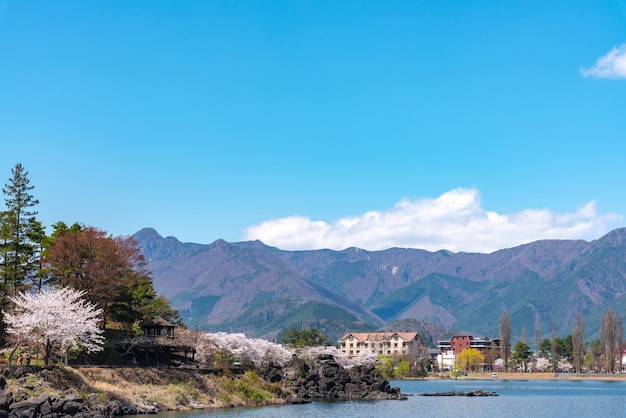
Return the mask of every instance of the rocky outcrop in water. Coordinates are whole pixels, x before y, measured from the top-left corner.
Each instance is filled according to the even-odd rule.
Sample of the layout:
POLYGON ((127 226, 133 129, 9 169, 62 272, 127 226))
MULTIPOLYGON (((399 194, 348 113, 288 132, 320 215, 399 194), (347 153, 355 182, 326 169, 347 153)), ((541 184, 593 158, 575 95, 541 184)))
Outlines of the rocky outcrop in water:
POLYGON ((421 396, 466 396, 470 397, 475 396, 479 397, 490 396, 498 396, 496 392, 488 392, 481 390, 475 390, 467 392, 459 391, 450 391, 446 392, 428 393, 421 394, 421 396))
POLYGON ((299 399, 309 400, 320 399, 396 399, 403 400, 407 397, 396 387, 392 388, 387 380, 372 366, 356 366, 346 369, 336 362, 331 355, 319 355, 311 365, 296 356, 284 367, 271 366, 261 371, 266 379, 273 382, 285 381, 285 386, 293 391, 299 399))

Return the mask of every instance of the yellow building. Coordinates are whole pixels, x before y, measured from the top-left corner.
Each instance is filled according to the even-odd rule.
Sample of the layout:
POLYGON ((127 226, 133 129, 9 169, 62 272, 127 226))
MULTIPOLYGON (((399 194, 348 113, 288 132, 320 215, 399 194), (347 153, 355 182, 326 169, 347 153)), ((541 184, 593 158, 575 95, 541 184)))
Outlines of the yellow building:
POLYGON ((380 355, 384 355, 396 357, 411 355, 415 355, 422 344, 421 338, 417 332, 379 332, 377 333, 346 333, 339 341, 339 349, 345 353, 349 358, 354 357, 365 351, 370 351, 380 355))

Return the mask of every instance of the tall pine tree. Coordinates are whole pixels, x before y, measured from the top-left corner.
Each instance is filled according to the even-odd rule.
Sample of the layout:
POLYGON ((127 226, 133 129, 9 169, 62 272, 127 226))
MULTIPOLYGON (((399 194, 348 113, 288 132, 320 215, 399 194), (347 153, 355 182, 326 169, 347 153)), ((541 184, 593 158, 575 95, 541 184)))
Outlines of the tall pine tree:
POLYGON ((34 186, 29 185, 28 173, 19 162, 12 171, 12 177, 2 190, 5 196, 6 211, 4 211, 1 242, 2 247, 1 251, 3 258, 0 272, 2 281, 2 293, 3 303, 6 295, 14 295, 18 291, 23 290, 26 283, 37 276, 39 266, 35 256, 37 251, 36 245, 31 240, 34 235, 32 230, 36 223, 36 217, 37 212, 32 209, 39 203, 31 194, 34 186))

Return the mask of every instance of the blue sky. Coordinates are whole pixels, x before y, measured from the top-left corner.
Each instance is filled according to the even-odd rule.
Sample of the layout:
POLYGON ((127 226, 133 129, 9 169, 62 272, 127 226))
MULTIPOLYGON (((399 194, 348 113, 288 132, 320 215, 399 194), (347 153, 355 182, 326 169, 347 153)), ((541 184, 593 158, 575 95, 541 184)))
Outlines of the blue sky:
POLYGON ((64 1, 46 2, 0 0, 0 171, 7 182, 16 163, 25 165, 39 202, 39 218, 48 226, 59 220, 95 226, 116 235, 129 235, 146 226, 188 242, 255 239, 287 249, 360 247, 373 250, 394 246, 461 251, 490 251, 544 238, 595 238, 623 224, 626 211, 626 1, 618 1, 250 1, 64 1))

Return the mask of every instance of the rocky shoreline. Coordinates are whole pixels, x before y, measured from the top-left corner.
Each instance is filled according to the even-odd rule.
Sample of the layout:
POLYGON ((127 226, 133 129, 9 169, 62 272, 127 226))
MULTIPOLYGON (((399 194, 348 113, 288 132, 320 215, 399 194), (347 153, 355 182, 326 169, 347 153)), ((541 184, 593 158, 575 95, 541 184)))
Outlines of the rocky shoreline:
POLYGON ((236 370, 163 369, 139 368, 88 368, 20 366, 5 366, 0 369, 0 418, 49 418, 80 417, 107 418, 123 415, 152 414, 167 410, 180 410, 280 404, 288 403, 297 404, 326 399, 341 400, 368 399, 407 399, 398 388, 392 388, 373 366, 358 366, 348 369, 342 367, 330 356, 320 356, 312 361, 305 361, 295 356, 286 366, 282 367, 272 365, 252 371, 236 370), (238 395, 238 390, 251 395, 247 398, 238 395), (170 396, 174 401, 168 403, 164 400, 170 396))
POLYGON ((59 418, 64 417, 109 417, 129 414, 148 413, 155 413, 159 411, 152 409, 138 409, 136 405, 118 400, 104 402, 93 392, 84 399, 75 387, 53 393, 44 392, 36 396, 31 396, 42 391, 36 390, 42 387, 47 375, 51 377, 50 368, 46 368, 23 366, 3 368, 0 379, 0 417, 32 418, 39 417, 59 418), (16 389, 7 389, 7 378, 16 380, 16 389))

